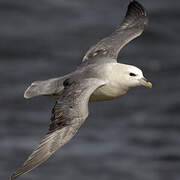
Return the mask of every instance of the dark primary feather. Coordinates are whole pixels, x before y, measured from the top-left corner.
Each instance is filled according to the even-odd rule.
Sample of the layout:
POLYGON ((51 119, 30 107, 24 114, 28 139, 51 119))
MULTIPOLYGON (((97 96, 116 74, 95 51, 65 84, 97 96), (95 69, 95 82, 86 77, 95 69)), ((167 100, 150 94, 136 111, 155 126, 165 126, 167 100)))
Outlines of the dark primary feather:
POLYGON ((48 133, 35 150, 18 170, 12 174, 11 178, 12 180, 21 175, 30 171, 34 168, 38 166, 45 161, 58 149, 68 142, 76 133, 88 115, 88 102, 91 95, 95 89, 103 85, 104 85, 104 81, 99 80, 94 78, 86 79, 80 81, 73 81, 70 85, 66 86, 63 92, 57 101, 52 111, 52 115, 48 133))
POLYGON ((115 59, 117 59, 118 54, 122 47, 124 47, 127 43, 140 35, 144 30, 144 29, 148 22, 147 12, 146 11, 141 4, 136 1, 133 1, 129 4, 128 9, 125 18, 121 25, 109 36, 103 39, 89 49, 83 59, 82 64, 85 63, 83 64, 89 63, 86 61, 94 61, 96 64, 96 61, 104 61, 103 57, 109 57, 115 59))

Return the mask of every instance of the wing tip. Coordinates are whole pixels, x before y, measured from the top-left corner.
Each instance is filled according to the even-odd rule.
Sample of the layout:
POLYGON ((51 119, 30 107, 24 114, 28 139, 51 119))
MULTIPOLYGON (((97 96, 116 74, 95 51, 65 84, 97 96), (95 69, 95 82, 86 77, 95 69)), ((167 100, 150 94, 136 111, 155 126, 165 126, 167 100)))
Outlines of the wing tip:
POLYGON ((127 20, 130 20, 131 21, 131 25, 134 26, 136 24, 143 25, 144 27, 148 25, 148 14, 146 10, 143 6, 143 5, 138 2, 139 1, 134 0, 130 1, 130 2, 128 6, 128 9, 126 15, 127 20), (139 23, 137 23, 137 20, 139 20, 139 23))
POLYGON ((131 0, 128 6, 128 11, 131 12, 131 10, 134 10, 134 12, 139 13, 137 14, 145 17, 149 16, 148 15, 148 14, 146 10, 143 6, 143 5, 139 3, 139 2, 135 0, 131 0))
POLYGON ((14 173, 10 176, 9 180, 13 180, 17 178, 19 176, 14 173))
POLYGON ((13 173, 12 174, 9 179, 9 180, 13 180, 17 178, 23 174, 27 173, 28 171, 27 172, 19 171, 22 169, 20 168, 18 169, 13 173))

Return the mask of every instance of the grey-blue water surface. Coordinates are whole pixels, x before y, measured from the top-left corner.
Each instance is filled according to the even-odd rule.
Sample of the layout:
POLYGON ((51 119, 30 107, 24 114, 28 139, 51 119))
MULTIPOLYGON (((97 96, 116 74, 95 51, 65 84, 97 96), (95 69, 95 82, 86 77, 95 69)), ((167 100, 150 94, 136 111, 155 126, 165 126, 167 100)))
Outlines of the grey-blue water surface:
MULTIPOLYGON (((26 180, 49 180, 70 180, 74 179, 87 180, 180 180, 180 58, 180 22, 180 0, 138 0, 145 6, 149 13, 149 25, 141 37, 128 44, 121 52, 119 56, 119 62, 135 65, 143 69, 145 76, 153 82, 153 89, 137 88, 131 91, 125 96, 113 101, 90 104, 90 113, 89 117, 75 138, 61 149, 45 163, 31 172, 19 178, 26 180)), ((31 100, 25 100, 22 95, 27 86, 34 80, 43 80, 73 71, 80 62, 87 49, 98 40, 111 33, 123 18, 129 1, 120 0, 19 0, 0 0, 0 129, 0 180, 8 179, 11 173, 18 168, 37 145, 41 138, 46 134, 49 123, 50 112, 55 100, 45 97, 38 97, 31 100)))

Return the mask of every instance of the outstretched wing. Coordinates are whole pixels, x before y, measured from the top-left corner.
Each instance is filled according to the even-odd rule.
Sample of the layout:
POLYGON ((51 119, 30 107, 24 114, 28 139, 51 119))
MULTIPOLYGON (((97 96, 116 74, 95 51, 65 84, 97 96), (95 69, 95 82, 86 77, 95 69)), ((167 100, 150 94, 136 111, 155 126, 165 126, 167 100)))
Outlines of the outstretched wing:
POLYGON ((88 115, 88 102, 91 95, 95 89, 105 84, 104 81, 99 80, 94 78, 85 79, 80 82, 75 81, 67 79, 64 84, 65 86, 64 91, 57 101, 52 111, 51 123, 49 127, 49 132, 41 142, 37 148, 28 158, 24 163, 11 177, 12 180, 19 176, 30 171, 34 168, 38 166, 50 157, 57 149, 61 147, 69 141, 75 134, 88 115))
POLYGON ((105 58, 103 57, 109 57, 112 59, 117 59, 120 50, 129 42, 140 35, 141 35, 144 30, 144 29, 148 22, 147 12, 146 11, 141 4, 136 1, 133 1, 129 4, 128 9, 125 18, 121 25, 109 36, 103 39, 89 49, 85 55, 82 62, 86 63, 85 62, 90 60, 95 59, 95 61, 100 60, 104 60, 105 58))

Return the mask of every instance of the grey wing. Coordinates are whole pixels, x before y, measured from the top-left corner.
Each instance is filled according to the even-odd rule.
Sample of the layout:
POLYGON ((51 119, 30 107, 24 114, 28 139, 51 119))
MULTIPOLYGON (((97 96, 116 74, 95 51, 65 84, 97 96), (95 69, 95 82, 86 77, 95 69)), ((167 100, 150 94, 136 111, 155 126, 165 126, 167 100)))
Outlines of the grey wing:
POLYGON ((80 82, 75 81, 67 80, 65 88, 63 92, 57 101, 52 111, 52 115, 48 133, 35 150, 18 170, 12 174, 11 179, 14 179, 19 176, 30 171, 34 168, 38 166, 50 157, 54 152, 65 144, 73 137, 88 115, 88 102, 91 95, 95 89, 105 84, 104 81, 99 80, 94 78, 85 79, 80 82))
POLYGON ((133 1, 129 4, 128 9, 125 18, 121 25, 109 36, 103 39, 89 49, 85 55, 82 62, 85 63, 85 62, 90 60, 95 59, 95 61, 100 60, 104 60, 104 57, 109 57, 105 59, 107 59, 111 58, 112 60, 117 58, 120 50, 129 42, 140 35, 141 35, 144 30, 144 29, 148 22, 147 12, 146 11, 141 4, 136 1, 133 1))

